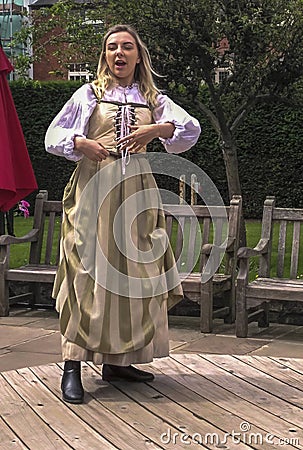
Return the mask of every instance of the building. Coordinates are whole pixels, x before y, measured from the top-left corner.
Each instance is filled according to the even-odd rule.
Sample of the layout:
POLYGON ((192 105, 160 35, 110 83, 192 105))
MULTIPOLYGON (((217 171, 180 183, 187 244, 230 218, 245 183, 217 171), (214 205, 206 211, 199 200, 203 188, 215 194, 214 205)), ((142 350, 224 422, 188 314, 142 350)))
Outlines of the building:
MULTIPOLYGON (((87 62, 82 60, 82 57, 74 57, 75 59, 71 61, 68 67, 61 67, 53 53, 54 49, 50 44, 46 52, 46 56, 40 61, 33 64, 33 78, 42 81, 63 79, 68 80, 79 80, 88 81, 94 77, 89 71, 87 62)), ((103 29, 103 23, 101 20, 92 22, 92 21, 86 19, 85 14, 86 9, 90 7, 90 1, 80 0, 75 0, 75 3, 80 4, 85 4, 85 8, 83 8, 83 25, 93 25, 97 31, 98 30, 103 29)), ((29 0, 29 11, 33 13, 37 10, 43 7, 51 7, 58 0, 29 0)), ((63 30, 58 29, 57 32, 61 32, 63 30)), ((55 29, 52 33, 57 33, 55 29)))
MULTIPOLYGON (((15 33, 21 30, 22 25, 26 19, 25 11, 30 14, 35 14, 35 11, 43 7, 50 7, 58 0, 2 0, 0 7, 0 32, 1 42, 5 52, 14 66, 15 57, 23 53, 25 54, 33 50, 20 45, 17 47, 13 40, 15 33)), ((29 69, 28 74, 29 78, 42 81, 63 79, 72 80, 89 80, 91 76, 85 61, 79 60, 71 61, 69 67, 62 67, 56 58, 53 54, 55 49, 50 44, 46 48, 45 56, 39 61, 33 63, 29 69)), ((89 1, 79 0, 74 0, 78 3, 84 3, 89 5, 89 1)), ((13 79, 16 78, 16 73, 12 73, 9 78, 13 79)), ((94 25, 100 28, 101 20, 94 25)), ((62 31, 58 29, 58 33, 62 31)), ((48 36, 45 36, 46 41, 48 36)))
MULTIPOLYGON (((26 4, 27 0, 2 0, 0 4, 0 32, 1 44, 10 61, 14 64, 14 58, 18 55, 22 54, 25 50, 22 45, 13 45, 13 39, 15 32, 20 31, 23 21, 23 12, 28 8, 26 4)), ((15 78, 12 72, 10 75, 11 79, 15 78)))

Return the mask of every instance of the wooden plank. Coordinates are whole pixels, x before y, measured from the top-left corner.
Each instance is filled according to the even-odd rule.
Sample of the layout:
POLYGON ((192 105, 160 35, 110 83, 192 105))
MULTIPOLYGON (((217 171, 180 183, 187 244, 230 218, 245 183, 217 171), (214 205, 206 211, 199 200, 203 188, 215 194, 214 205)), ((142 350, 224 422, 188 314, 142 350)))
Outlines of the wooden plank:
MULTIPOLYGON (((237 448, 239 444, 239 438, 243 441, 242 445, 249 444, 255 448, 260 450, 264 449, 279 448, 272 443, 266 442, 266 431, 262 417, 259 421, 262 427, 259 427, 246 420, 248 416, 250 420, 251 408, 250 404, 243 410, 243 402, 234 394, 227 396, 223 393, 224 389, 220 390, 220 387, 206 380, 200 375, 200 371, 195 373, 186 367, 181 365, 179 371, 175 364, 167 363, 162 367, 162 360, 158 360, 156 365, 160 368, 162 373, 167 375, 175 380, 176 391, 180 394, 174 394, 170 388, 173 381, 165 381, 162 387, 156 389, 170 398, 172 394, 178 403, 183 405, 183 395, 184 391, 192 390, 191 398, 193 403, 189 402, 186 398, 185 404, 194 414, 225 430, 226 435, 238 434, 237 448), (250 433, 242 433, 242 426, 246 427, 248 423, 250 433), (230 404, 234 404, 234 414, 230 410, 230 404), (195 396, 198 393, 202 398, 199 402, 195 396), (254 440, 255 435, 258 435, 260 439, 254 440), (219 388, 219 393, 216 389, 219 388), (245 411, 247 415, 245 418, 245 411)), ((234 442, 230 442, 227 437, 227 443, 230 443, 232 449, 236 448, 234 442)), ((257 412, 257 417, 260 418, 260 408, 257 412)), ((192 355, 185 355, 191 360, 192 355)), ((278 440, 278 434, 273 440, 278 440)), ((218 447, 224 447, 223 442, 218 447)), ((269 422, 271 425, 271 415, 269 422)), ((155 363, 153 363, 153 368, 155 367, 155 363)), ((183 356, 178 355, 178 358, 183 356)))
POLYGON ((52 265, 46 265, 42 264, 36 265, 28 264, 30 265, 22 266, 19 268, 14 269, 10 269, 8 273, 8 277, 10 276, 9 274, 12 274, 21 272, 36 273, 40 270, 43 275, 43 273, 53 275, 53 273, 57 268, 56 266, 52 265))
POLYGON ((250 306, 253 306, 261 302, 250 303, 250 299, 260 299, 266 301, 293 301, 302 302, 303 300, 302 296, 303 294, 302 288, 283 288, 276 286, 275 288, 271 287, 265 287, 251 287, 247 289, 247 301, 250 306))
MULTIPOLYGON (((48 448, 61 450, 70 449, 64 440, 59 437, 57 433, 53 430, 37 415, 33 411, 29 405, 25 402, 17 389, 17 391, 8 383, 6 381, 5 374, 9 376, 14 373, 18 376, 17 372, 8 372, 0 376, 1 406, 1 410, 0 414, 3 421, 13 430, 15 435, 19 438, 26 447, 31 449, 48 448), (50 443, 52 443, 52 447, 50 447, 50 443)), ((1 445, 2 443, 2 432, 1 434, 1 445)))
POLYGON ((178 225, 177 230, 177 234, 175 251, 175 255, 177 267, 180 272, 181 269, 181 258, 180 258, 182 250, 184 246, 184 233, 185 217, 180 215, 177 219, 178 225))
MULTIPOLYGON (((183 408, 173 401, 160 393, 158 389, 158 380, 154 390, 151 386, 149 386, 138 383, 117 382, 113 383, 116 387, 133 401, 139 404, 163 421, 167 421, 167 426, 164 432, 165 446, 161 447, 166 449, 168 436, 176 436, 168 443, 173 444, 173 448, 183 448, 180 441, 184 434, 188 436, 187 445, 194 443, 195 435, 201 436, 199 448, 218 449, 215 438, 213 443, 206 440, 208 435, 218 436, 218 440, 223 437, 223 433, 219 430, 203 420, 200 416, 183 408)), ((225 449, 231 449, 231 446, 226 446, 225 449)))
POLYGON ((60 258, 60 245, 62 229, 62 222, 63 217, 61 213, 61 216, 58 216, 59 223, 61 224, 60 228, 59 226, 58 239, 57 244, 55 264, 58 266, 60 258))
MULTIPOLYGON (((239 355, 234 355, 234 358, 240 361, 235 363, 240 371, 241 375, 246 376, 249 381, 256 386, 257 386, 269 393, 293 405, 303 408, 303 400, 301 392, 303 389, 303 377, 300 382, 297 378, 296 386, 286 382, 286 377, 283 376, 283 367, 280 366, 280 371, 277 367, 277 365, 274 366, 268 358, 258 359, 261 357, 252 357, 247 355, 243 356, 239 355), (274 373, 271 372, 275 369, 274 373)), ((303 422, 299 425, 303 427, 303 422)))
MULTIPOLYGON (((200 217, 210 217, 210 212, 208 207, 203 205, 186 205, 186 207, 183 206, 185 205, 169 204, 163 204, 163 208, 165 212, 166 215, 171 215, 175 217, 180 216, 189 217, 193 216, 200 217)), ((211 208, 218 213, 216 214, 223 214, 222 208, 218 207, 217 208, 213 207, 211 208)), ((224 214, 225 212, 225 208, 223 208, 224 210, 224 214)))
MULTIPOLYGON (((214 238, 213 243, 218 247, 222 245, 225 240, 225 239, 223 235, 223 218, 219 218, 214 221, 214 238)), ((220 265, 222 252, 215 249, 217 248, 215 247, 212 253, 212 267, 215 268, 215 272, 218 270, 220 265)))
POLYGON ((170 239, 171 239, 172 233, 172 222, 173 224, 172 216, 166 216, 166 231, 169 238, 170 239))
MULTIPOLYGON (((93 397, 105 408, 113 414, 115 418, 115 432, 117 429, 117 421, 122 420, 124 424, 132 428, 134 434, 140 433, 140 441, 137 436, 134 442, 131 443, 130 448, 136 448, 139 443, 140 448, 162 448, 161 435, 167 432, 168 424, 167 422, 154 415, 141 405, 136 402, 131 401, 129 397, 109 383, 103 382, 100 379, 101 367, 96 366, 91 362, 87 369, 89 377, 86 380, 86 385, 93 397), (99 378, 99 386, 106 387, 105 389, 99 390, 100 396, 95 389, 96 377, 99 378)), ((164 447, 169 449, 174 450, 176 446, 172 443, 168 442, 164 447)), ((123 431, 122 436, 124 443, 123 450, 125 445, 125 434, 123 431)))
POLYGON ((196 258, 197 253, 196 250, 196 244, 200 239, 199 251, 201 247, 201 235, 199 225, 199 223, 195 217, 191 217, 190 220, 190 225, 189 238, 187 256, 187 263, 186 270, 192 272, 194 268, 197 259, 196 258))
POLYGON ((286 244, 286 236, 287 222, 285 221, 281 221, 280 225, 279 236, 278 245, 277 266, 277 276, 279 277, 283 277, 284 269, 285 250, 286 244))
MULTIPOLYGON (((195 293, 200 293, 203 288, 203 282, 201 286, 201 274, 197 272, 189 274, 183 274, 182 272, 179 274, 183 289, 187 292, 195 293)), ((213 278, 213 288, 216 293, 222 292, 230 289, 231 285, 231 276, 222 274, 215 274, 213 278)))
MULTIPOLYGON (((202 239, 202 245, 201 250, 203 246, 204 245, 209 243, 210 235, 211 222, 210 218, 204 218, 203 222, 202 239)), ((199 270, 201 273, 204 269, 206 264, 207 259, 206 255, 202 254, 202 252, 201 251, 200 260, 200 265, 199 270)))
POLYGON ((49 215, 49 220, 47 233, 46 244, 44 263, 45 264, 49 265, 51 261, 53 242, 55 226, 55 221, 56 217, 55 212, 51 212, 49 215))
MULTIPOLYGON (((138 403, 158 417, 167 422, 171 428, 180 430, 175 448, 182 448, 180 442, 181 432, 193 437, 197 434, 201 437, 204 444, 200 448, 218 449, 224 439, 224 431, 221 419, 225 416, 225 424, 229 423, 229 429, 234 428, 233 416, 217 408, 213 408, 211 403, 206 402, 199 396, 175 382, 169 376, 162 374, 158 374, 153 382, 148 385, 141 383, 113 382, 113 384, 122 392, 134 401, 138 403), (218 422, 219 426, 217 427, 203 417, 206 411, 218 422), (214 442, 208 441, 212 437, 214 438, 214 442)), ((240 442, 236 447, 242 450, 247 449, 251 447, 240 442)), ((224 448, 232 450, 234 446, 228 442, 226 442, 224 448)), ((154 373, 158 372, 154 367, 154 362, 150 367, 154 373)))
MULTIPOLYGON (((269 375, 274 378, 279 380, 300 391, 303 391, 303 373, 301 374, 297 372, 291 368, 285 365, 280 361, 266 357, 255 356, 245 355, 244 362, 264 373, 269 375)), ((239 359, 242 359, 240 355, 239 359)))
MULTIPOLYGON (((100 374, 100 369, 97 373, 90 365, 85 364, 82 369, 83 381, 86 393, 84 405, 69 405, 70 409, 93 429, 102 433, 103 437, 112 443, 118 448, 128 450, 132 450, 139 446, 140 449, 159 449, 161 448, 153 442, 153 439, 159 439, 161 434, 161 427, 154 428, 155 417, 147 414, 144 409, 130 401, 128 397, 122 394, 112 386, 107 383, 102 382, 100 374)), ((61 398, 61 392, 58 382, 62 374, 62 370, 56 365, 31 368, 32 372, 40 379, 55 396, 61 398)))
POLYGON ((200 273, 190 274, 186 274, 180 273, 180 278, 183 290, 187 293, 197 293, 197 298, 200 299, 201 283, 201 275, 200 273))
POLYGON ((0 424, 1 448, 2 450, 21 449, 29 449, 29 447, 25 446, 22 442, 12 431, 6 424, 3 420, 0 414, 0 424))
POLYGON ((214 241, 213 239, 214 244, 220 246, 225 241, 226 237, 223 237, 223 224, 225 223, 222 218, 218 218, 218 219, 214 221, 214 241))
POLYGON ((7 271, 6 279, 12 281, 16 281, 39 282, 47 282, 52 283, 55 278, 57 267, 55 266, 46 266, 41 265, 37 266, 26 266, 22 268, 15 269, 11 269, 7 271))
POLYGON ((294 358, 277 357, 273 359, 288 367, 297 372, 301 374, 303 374, 303 361, 302 359, 294 358))
POLYGON ((303 221, 303 209, 283 208, 274 208, 273 213, 273 219, 276 220, 286 220, 303 221))
MULTIPOLYGON (((82 448, 89 448, 116 449, 113 445, 105 439, 77 416, 61 401, 50 392, 45 386, 28 368, 24 368, 17 371, 2 373, 2 376, 36 414, 40 417, 41 421, 47 424, 60 438, 74 449, 84 450, 82 448)), ((42 448, 40 445, 32 448, 42 448)))
POLYGON ((296 279, 297 275, 298 267, 299 252, 300 236, 300 222, 296 222, 294 223, 293 234, 292 246, 291 257, 290 278, 295 279, 296 279))
POLYGON ((303 419, 301 406, 303 401, 300 397, 300 392, 281 382, 247 365, 242 361, 235 356, 227 355, 203 355, 203 358, 214 364, 222 370, 223 370, 226 376, 231 373, 238 386, 244 383, 247 393, 242 389, 241 396, 248 399, 261 407, 265 410, 299 428, 301 428, 303 438, 303 419))
POLYGON ((294 280, 287 279, 271 278, 263 278, 261 277, 256 280, 252 282, 253 285, 258 283, 265 285, 271 285, 271 284, 280 286, 280 288, 285 288, 289 286, 291 287, 303 289, 303 280, 298 279, 294 280))
POLYGON ((246 295, 249 302, 250 297, 256 299, 273 300, 298 301, 303 301, 303 284, 302 280, 274 279, 259 278, 255 280, 248 285, 246 289, 246 295))
POLYGON ((43 203, 43 211, 48 213, 53 212, 57 212, 57 213, 62 211, 62 201, 60 201, 48 200, 43 203))
MULTIPOLYGON (((172 358, 181 363, 183 367, 181 373, 177 375, 174 368, 166 369, 167 373, 179 382, 187 386, 195 392, 216 405, 221 411, 225 410, 241 419, 239 420, 232 419, 230 423, 233 429, 237 431, 241 430, 241 422, 247 422, 251 427, 251 431, 255 432, 259 432, 265 437, 266 433, 270 433, 276 437, 296 437, 297 434, 290 433, 289 429, 293 427, 291 423, 273 414, 265 409, 263 404, 266 400, 263 391, 255 389, 238 379, 231 373, 224 372, 224 370, 208 361, 208 355, 201 356, 192 354, 173 354, 172 358)), ((209 408, 205 409, 204 418, 210 420, 207 416, 209 408)), ((263 439, 261 448, 265 448, 266 443, 263 439)), ((295 445, 295 448, 303 448, 301 445, 295 445)), ((270 444, 267 448, 272 448, 270 444)))

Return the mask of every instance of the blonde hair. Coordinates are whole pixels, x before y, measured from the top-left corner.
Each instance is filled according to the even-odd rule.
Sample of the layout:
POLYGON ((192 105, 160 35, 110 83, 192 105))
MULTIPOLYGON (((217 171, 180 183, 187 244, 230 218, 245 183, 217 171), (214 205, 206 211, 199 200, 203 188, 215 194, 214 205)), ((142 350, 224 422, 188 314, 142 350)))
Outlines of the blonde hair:
POLYGON ((151 107, 157 106, 157 96, 160 92, 156 86, 153 79, 153 75, 160 76, 153 70, 150 55, 146 46, 142 41, 135 29, 128 25, 116 25, 109 29, 103 39, 102 47, 97 72, 97 79, 92 82, 93 86, 99 98, 102 98, 105 90, 113 84, 115 80, 108 67, 105 56, 106 54, 106 44, 107 40, 111 34, 121 32, 128 32, 135 40, 138 50, 140 58, 140 62, 137 64, 134 77, 139 86, 140 91, 151 107))

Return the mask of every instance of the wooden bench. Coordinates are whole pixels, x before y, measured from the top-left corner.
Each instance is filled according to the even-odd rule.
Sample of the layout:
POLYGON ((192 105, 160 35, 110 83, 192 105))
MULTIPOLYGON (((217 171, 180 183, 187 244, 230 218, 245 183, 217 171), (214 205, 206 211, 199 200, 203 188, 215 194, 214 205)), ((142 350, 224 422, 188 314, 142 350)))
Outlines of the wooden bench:
POLYGON ((253 248, 243 247, 238 250, 239 264, 239 271, 236 284, 236 336, 241 337, 246 337, 248 333, 248 324, 256 320, 261 328, 269 325, 269 301, 303 301, 303 280, 299 278, 303 271, 303 243, 302 239, 303 209, 275 208, 275 197, 267 197, 264 204, 263 212, 261 238, 257 245, 253 248), (252 257, 258 257, 258 277, 250 282, 249 278, 249 270, 252 257))
POLYGON ((185 298, 200 304, 200 331, 207 333, 212 331, 214 318, 224 318, 225 322, 232 323, 235 319, 235 284, 237 269, 236 257, 239 244, 239 236, 242 201, 240 196, 233 196, 229 206, 222 207, 216 206, 209 207, 200 205, 193 206, 185 205, 164 205, 167 231, 175 256, 181 280, 185 298), (220 308, 214 309, 214 296, 220 295, 220 308))
MULTIPOLYGON (((241 210, 241 197, 234 197, 228 207, 215 207, 179 205, 164 205, 168 235, 171 241, 176 258, 185 297, 200 304, 201 312, 201 332, 211 332, 213 317, 224 317, 226 321, 231 322, 235 321, 235 296, 236 256, 239 238, 239 226, 241 210), (221 293, 223 303, 221 308, 213 311, 213 296, 221 293)), ((36 198, 33 228, 25 237, 0 236, 0 315, 8 315, 10 303, 28 302, 28 307, 37 307, 40 303, 40 293, 41 283, 53 283, 59 258, 59 246, 60 236, 54 232, 59 228, 57 221, 61 223, 62 209, 62 201, 48 201, 46 191, 40 191, 36 198), (29 262, 25 266, 9 269, 9 261, 10 245, 30 242, 30 249, 29 262), (9 284, 16 281, 29 283, 29 292, 9 297, 9 284)))
POLYGON ((7 235, 0 236, 0 316, 8 315, 9 311, 9 304, 18 303, 27 303, 29 307, 39 306, 41 293, 41 283, 53 283, 56 273, 59 256, 59 246, 60 236, 55 231, 59 226, 55 227, 56 221, 61 223, 62 211, 62 201, 47 201, 48 194, 47 191, 40 191, 36 197, 34 214, 33 229, 23 237, 15 237, 7 235), (14 244, 23 244, 30 242, 29 263, 21 267, 10 269, 9 266, 10 246, 14 244), (29 284, 29 292, 11 296, 9 294, 9 288, 10 282, 21 282, 29 284))

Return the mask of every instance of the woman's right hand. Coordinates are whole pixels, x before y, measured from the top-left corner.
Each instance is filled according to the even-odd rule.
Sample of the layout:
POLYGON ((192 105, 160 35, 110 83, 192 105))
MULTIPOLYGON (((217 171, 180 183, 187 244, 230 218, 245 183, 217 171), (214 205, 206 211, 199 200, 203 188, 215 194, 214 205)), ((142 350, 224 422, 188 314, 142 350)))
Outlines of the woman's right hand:
POLYGON ((101 144, 94 140, 80 137, 75 137, 74 142, 74 146, 76 151, 78 151, 82 153, 89 159, 93 161, 99 162, 105 159, 109 156, 109 153, 101 144))

